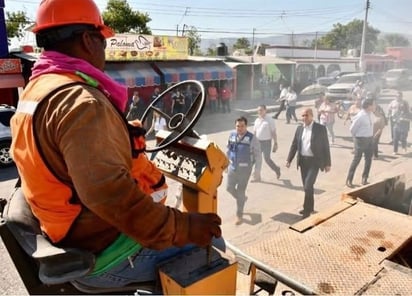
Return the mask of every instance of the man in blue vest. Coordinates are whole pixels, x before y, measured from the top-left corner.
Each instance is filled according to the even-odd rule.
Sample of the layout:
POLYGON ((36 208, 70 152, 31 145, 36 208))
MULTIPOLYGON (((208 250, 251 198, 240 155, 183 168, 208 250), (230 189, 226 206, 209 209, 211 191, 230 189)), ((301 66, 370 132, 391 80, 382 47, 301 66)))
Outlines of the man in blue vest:
POLYGON ((261 163, 261 153, 260 144, 256 137, 250 132, 247 129, 247 119, 244 117, 240 117, 235 120, 235 124, 236 130, 231 132, 228 140, 227 155, 230 163, 228 168, 227 185, 226 190, 236 199, 237 205, 237 209, 236 213, 237 217, 236 225, 240 225, 243 221, 243 211, 246 199, 245 192, 252 170, 253 165, 256 163, 256 165, 261 163))

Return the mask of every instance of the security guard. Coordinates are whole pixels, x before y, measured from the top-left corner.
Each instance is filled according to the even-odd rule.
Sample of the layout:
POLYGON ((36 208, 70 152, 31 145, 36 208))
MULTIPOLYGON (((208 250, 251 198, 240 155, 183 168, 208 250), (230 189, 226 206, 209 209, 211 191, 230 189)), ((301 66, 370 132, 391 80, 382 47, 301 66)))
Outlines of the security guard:
POLYGON ((246 199, 245 192, 252 170, 254 163, 256 165, 262 161, 260 144, 256 137, 252 133, 247 130, 247 120, 245 117, 241 117, 235 120, 235 126, 236 130, 231 132, 228 141, 227 154, 230 164, 228 168, 227 185, 227 191, 236 199, 237 205, 236 215, 237 215, 236 225, 240 225, 243 221, 243 212, 246 199))

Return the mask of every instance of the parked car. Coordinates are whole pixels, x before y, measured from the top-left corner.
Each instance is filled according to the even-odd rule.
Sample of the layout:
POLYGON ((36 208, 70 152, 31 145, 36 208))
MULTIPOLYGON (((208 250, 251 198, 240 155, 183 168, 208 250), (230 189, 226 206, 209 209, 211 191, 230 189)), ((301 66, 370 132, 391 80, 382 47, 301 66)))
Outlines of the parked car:
POLYGON ((344 75, 337 80, 334 84, 330 85, 327 89, 326 95, 328 96, 331 101, 342 100, 352 100, 352 91, 357 81, 362 81, 366 92, 371 92, 374 96, 378 96, 380 92, 380 84, 379 82, 372 73, 353 73, 344 75))
POLYGON ((335 83, 340 77, 344 75, 354 73, 352 72, 348 72, 334 71, 325 76, 319 77, 316 79, 316 83, 323 86, 329 86, 335 83))
POLYGON ((410 84, 411 82, 411 76, 412 74, 410 70, 405 68, 401 68, 397 69, 392 69, 387 71, 385 75, 385 87, 388 88, 401 88, 406 86, 410 84))
POLYGON ((10 120, 12 116, 13 116, 15 112, 15 108, 11 106, 2 104, 4 105, 0 105, 0 168, 5 168, 14 165, 14 161, 12 160, 10 152, 11 140, 10 120))

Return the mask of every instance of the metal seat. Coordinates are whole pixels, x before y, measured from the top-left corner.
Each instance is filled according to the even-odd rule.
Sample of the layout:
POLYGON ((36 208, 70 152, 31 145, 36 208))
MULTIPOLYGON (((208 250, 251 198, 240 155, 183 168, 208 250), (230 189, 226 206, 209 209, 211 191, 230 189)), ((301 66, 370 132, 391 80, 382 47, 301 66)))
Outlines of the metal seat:
POLYGON ((101 288, 91 287, 75 281, 83 277, 93 270, 95 262, 95 258, 94 254, 84 250, 69 248, 63 248, 55 246, 43 236, 38 221, 33 215, 20 189, 17 187, 10 200, 0 199, 0 235, 21 277, 26 288, 30 294, 118 294, 124 294, 128 292, 135 294, 150 294, 156 291, 156 282, 146 282, 129 285, 124 287, 108 288, 101 288))

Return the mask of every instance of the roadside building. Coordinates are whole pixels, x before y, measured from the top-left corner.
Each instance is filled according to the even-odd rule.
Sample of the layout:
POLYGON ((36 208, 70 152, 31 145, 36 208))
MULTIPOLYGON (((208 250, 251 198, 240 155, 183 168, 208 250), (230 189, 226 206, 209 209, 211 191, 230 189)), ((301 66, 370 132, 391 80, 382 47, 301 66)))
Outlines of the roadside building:
POLYGON ((17 105, 18 97, 19 93, 25 85, 25 81, 22 74, 22 67, 20 59, 12 58, 2 58, 0 61, 0 104, 5 104, 15 106, 17 105))
MULTIPOLYGON (((227 84, 232 86, 236 84, 234 81, 234 71, 224 63, 222 58, 192 57, 188 55, 188 41, 186 37, 170 36, 157 36, 137 34, 117 34, 107 40, 105 72, 115 80, 127 86, 129 90, 128 94, 130 99, 136 89, 144 102, 147 106, 149 104, 156 87, 159 87, 161 91, 166 89, 169 85, 186 80, 191 79, 202 81, 205 85, 212 81, 218 86, 227 84)), ((22 60, 24 76, 27 80, 30 75, 30 70, 33 64, 37 59, 38 55, 25 47, 25 51, 13 53, 13 56, 22 60)), ((170 103, 170 99, 166 98, 166 108, 170 103)))
POLYGON ((393 67, 400 68, 407 68, 412 69, 412 47, 390 47, 386 48, 386 53, 390 56, 391 56, 395 59, 396 65, 393 67))

